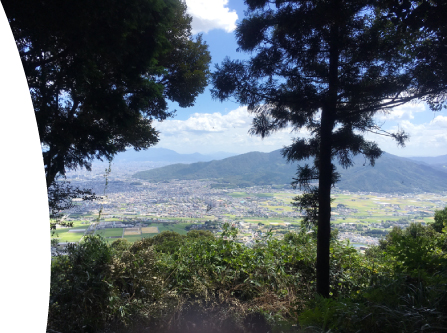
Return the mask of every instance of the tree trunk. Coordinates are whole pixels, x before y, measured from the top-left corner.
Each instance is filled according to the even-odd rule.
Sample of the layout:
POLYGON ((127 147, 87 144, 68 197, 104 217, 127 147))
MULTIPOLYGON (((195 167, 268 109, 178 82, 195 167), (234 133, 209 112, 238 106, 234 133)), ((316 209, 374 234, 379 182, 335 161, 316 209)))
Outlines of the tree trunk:
POLYGON ((332 170, 331 138, 333 125, 331 118, 330 111, 324 108, 322 112, 320 152, 319 161, 319 205, 318 220, 317 243, 317 262, 316 266, 317 280, 317 292, 324 297, 329 297, 330 273, 329 263, 330 251, 330 225, 331 209, 330 202, 332 170))
MULTIPOLYGON (((332 167, 332 132, 335 124, 334 120, 337 109, 339 49, 338 46, 338 26, 335 22, 331 28, 329 45, 330 49, 329 70, 329 85, 327 98, 322 110, 321 118, 319 162, 319 205, 318 220, 317 243, 317 262, 316 266, 317 282, 317 293, 326 298, 329 298, 330 280, 330 231, 331 205, 332 167)), ((339 8, 338 1, 334 2, 336 12, 339 8)))

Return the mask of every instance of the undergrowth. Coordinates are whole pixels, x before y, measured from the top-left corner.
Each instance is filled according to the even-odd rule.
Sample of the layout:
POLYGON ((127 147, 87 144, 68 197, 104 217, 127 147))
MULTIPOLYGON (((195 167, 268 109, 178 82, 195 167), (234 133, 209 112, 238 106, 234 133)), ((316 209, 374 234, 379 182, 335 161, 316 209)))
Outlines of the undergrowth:
POLYGON ((48 327, 63 332, 240 332, 295 332, 299 331, 332 332, 380 332, 442 331, 446 324, 447 305, 446 242, 445 234, 436 232, 429 227, 412 225, 406 230, 394 229, 378 247, 369 249, 364 255, 347 245, 337 241, 334 233, 331 243, 331 298, 325 299, 315 294, 316 239, 313 233, 287 233, 282 241, 267 237, 250 248, 233 241, 237 231, 226 225, 222 237, 216 238, 209 232, 190 231, 185 237, 173 232, 164 232, 152 238, 147 238, 132 244, 120 239, 109 245, 98 236, 87 237, 83 243, 70 246, 66 255, 53 260, 48 327))

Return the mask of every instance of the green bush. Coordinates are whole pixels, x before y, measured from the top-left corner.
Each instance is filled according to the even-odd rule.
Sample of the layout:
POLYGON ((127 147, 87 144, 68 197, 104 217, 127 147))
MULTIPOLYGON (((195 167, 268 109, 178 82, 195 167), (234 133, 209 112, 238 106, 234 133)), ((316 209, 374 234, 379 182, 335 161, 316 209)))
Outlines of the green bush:
POLYGON ((432 225, 434 229, 438 232, 442 232, 446 230, 443 229, 447 228, 447 208, 446 206, 443 210, 435 211, 434 218, 434 222, 432 225))
POLYGON ((173 231, 164 231, 158 234, 153 237, 149 238, 145 238, 143 244, 147 244, 147 246, 154 246, 154 249, 158 252, 166 253, 171 254, 177 251, 183 243, 186 236, 185 236, 173 231))
POLYGON ((130 246, 125 242, 115 242, 109 246, 106 241, 98 236, 88 236, 81 244, 69 246, 67 255, 57 257, 52 264, 48 327, 66 332, 95 332, 111 325, 124 325, 129 324, 132 318, 142 314, 153 304, 161 298, 162 292, 162 282, 157 268, 154 250, 142 241, 136 242, 130 246))
POLYGON ((208 238, 213 239, 215 238, 213 233, 211 231, 207 230, 189 230, 186 236, 189 239, 208 238))
POLYGON ((445 234, 438 233, 432 228, 416 223, 412 223, 409 227, 403 230, 397 227, 394 228, 380 244, 380 248, 384 251, 384 259, 392 266, 392 270, 397 273, 405 273, 415 277, 422 277, 429 278, 445 269, 447 265, 447 258, 446 254, 447 244, 447 238, 445 234))
POLYGON ((298 320, 304 331, 370 332, 417 331, 423 330, 434 331, 447 325, 447 277, 446 234, 437 232, 430 226, 426 227, 412 223, 406 230, 396 228, 376 247, 372 247, 363 255, 336 239, 335 232, 331 238, 330 257, 331 299, 324 299, 315 294, 316 239, 314 232, 286 233, 283 240, 274 239, 268 234, 251 248, 234 241, 238 230, 225 224, 222 235, 217 238, 207 231, 191 231, 185 236, 172 232, 164 232, 152 238, 146 238, 132 244, 124 240, 118 240, 109 245, 101 237, 86 237, 84 242, 68 247, 68 255, 56 257, 53 262, 48 327, 65 332, 94 332, 122 327, 124 332, 132 332, 135 322, 159 332, 162 327, 176 327, 191 326, 191 321, 202 321, 203 329, 216 331, 228 324, 233 332, 246 330, 256 324, 250 321, 254 318, 275 330, 284 330, 298 320))
POLYGON ((56 258, 52 263, 51 282, 48 323, 50 328, 61 329, 65 332, 91 332, 103 327, 105 322, 112 319, 110 308, 111 304, 110 299, 117 297, 116 291, 110 282, 112 257, 111 248, 98 236, 87 236, 85 241, 77 245, 69 245, 67 250, 68 254, 56 258))
MULTIPOLYGON (((411 224, 407 229, 394 228, 378 246, 370 248, 363 257, 357 256, 352 257, 358 262, 352 262, 344 273, 352 271, 349 282, 357 286, 351 287, 351 291, 358 290, 349 296, 345 293, 336 298, 328 299, 317 297, 309 302, 306 309, 299 314, 299 322, 305 331, 323 332, 329 330, 335 332, 417 332, 421 331, 436 332, 447 326, 447 275, 446 236, 437 232, 430 226, 423 226, 419 224, 411 224)), ((340 251, 346 255, 346 249, 334 247, 334 253, 340 251)))
POLYGON ((381 283, 366 289, 356 297, 352 298, 325 299, 318 296, 309 303, 309 307, 299 314, 299 322, 304 331, 326 332, 330 330, 332 332, 405 332, 439 332, 447 323, 447 318, 445 310, 445 303, 446 291, 445 286, 426 286, 420 283, 416 284, 409 283, 405 275, 386 279, 381 279, 381 283))

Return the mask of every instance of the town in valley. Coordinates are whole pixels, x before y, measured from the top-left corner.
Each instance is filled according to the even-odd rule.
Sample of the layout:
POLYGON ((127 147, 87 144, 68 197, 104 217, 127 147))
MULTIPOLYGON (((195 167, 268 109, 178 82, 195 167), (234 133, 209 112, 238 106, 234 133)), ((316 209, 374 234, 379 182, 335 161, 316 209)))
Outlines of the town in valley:
MULTIPOLYGON (((52 233, 53 244, 58 244, 57 248, 64 247, 67 243, 79 242, 84 236, 93 234, 100 235, 111 242, 121 237, 133 242, 144 237, 150 237, 168 229, 185 235, 189 230, 209 230, 219 235, 225 222, 238 229, 237 241, 250 246, 268 236, 280 238, 288 231, 299 231, 304 213, 292 205, 293 198, 301 193, 289 184, 235 188, 221 188, 212 180, 174 180, 162 182, 150 182, 136 179, 131 176, 137 171, 160 166, 154 163, 113 165, 110 172, 105 171, 104 164, 96 164, 92 172, 81 170, 74 171, 67 174, 67 180, 74 186, 81 188, 91 188, 100 199, 89 201, 74 198, 74 206, 63 214, 62 221, 72 223, 71 227, 58 226, 52 233)), ((412 193, 404 194, 390 193, 354 192, 342 191, 335 188, 333 192, 331 227, 338 230, 338 239, 348 241, 360 250, 378 244, 380 238, 385 236, 394 226, 407 227, 411 222, 432 223, 435 210, 443 209, 447 204, 447 193, 412 193)))

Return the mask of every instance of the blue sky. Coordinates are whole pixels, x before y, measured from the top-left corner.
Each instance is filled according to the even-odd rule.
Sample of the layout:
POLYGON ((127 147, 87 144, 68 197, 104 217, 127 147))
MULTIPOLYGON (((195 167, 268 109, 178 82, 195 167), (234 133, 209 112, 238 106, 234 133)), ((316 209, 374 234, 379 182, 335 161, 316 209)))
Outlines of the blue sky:
MULTIPOLYGON (((160 141, 156 147, 168 148, 181 153, 210 153, 220 151, 236 153, 243 153, 251 151, 258 151, 267 152, 281 148, 291 143, 292 138, 306 135, 306 131, 291 133, 290 129, 285 129, 263 140, 248 134, 252 118, 245 107, 231 101, 221 102, 212 100, 209 86, 203 94, 198 97, 194 106, 189 108, 180 108, 174 103, 170 103, 171 109, 177 109, 176 116, 161 123, 155 123, 155 127, 160 131, 160 141)), ((402 129, 408 132, 410 138, 405 148, 398 147, 394 141, 387 137, 369 135, 370 139, 377 141, 382 149, 390 153, 402 156, 434 156, 447 154, 447 111, 433 113, 422 103, 403 106, 386 115, 378 115, 377 120, 387 130, 395 130, 402 129)), ((194 34, 201 33, 209 48, 212 58, 212 65, 211 70, 227 56, 233 59, 248 59, 250 55, 236 51, 238 47, 234 33, 236 26, 244 17, 244 11, 246 7, 243 0, 186 0, 188 11, 193 18, 192 25, 194 34)), ((7 35, 11 32, 4 30, 7 35)))
MULTIPOLYGON (((222 103, 211 99, 209 86, 203 95, 199 96, 194 107, 183 109, 171 104, 177 111, 176 117, 156 125, 161 133, 161 140, 157 146, 171 149, 181 153, 191 153, 195 152, 208 153, 219 151, 225 151, 237 153, 244 153, 250 151, 260 151, 267 152, 281 148, 291 142, 292 138, 301 135, 306 135, 306 131, 299 133, 290 133, 290 130, 284 130, 263 140, 247 135, 251 122, 251 118, 244 107, 230 101, 222 103)), ((370 135, 369 138, 378 142, 381 148, 387 152, 401 156, 435 156, 447 154, 447 111, 433 113, 423 103, 406 105, 398 108, 387 115, 377 115, 377 121, 387 130, 404 129, 411 136, 405 148, 397 147, 396 143, 389 138, 370 135)), ((233 59, 248 59, 249 54, 237 52, 237 45, 234 34, 234 28, 244 17, 244 11, 246 7, 242 0, 186 0, 189 12, 193 17, 193 32, 203 34, 203 38, 209 46, 212 58, 212 71, 215 63, 220 63, 227 56, 233 59)))

